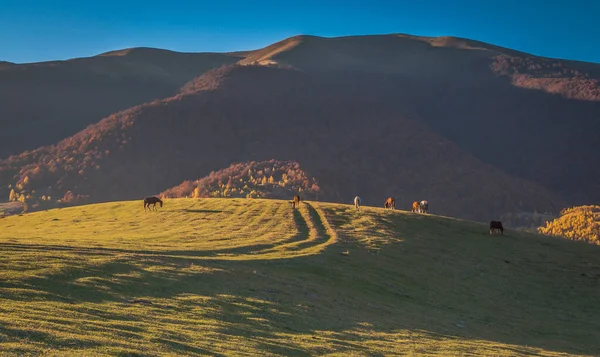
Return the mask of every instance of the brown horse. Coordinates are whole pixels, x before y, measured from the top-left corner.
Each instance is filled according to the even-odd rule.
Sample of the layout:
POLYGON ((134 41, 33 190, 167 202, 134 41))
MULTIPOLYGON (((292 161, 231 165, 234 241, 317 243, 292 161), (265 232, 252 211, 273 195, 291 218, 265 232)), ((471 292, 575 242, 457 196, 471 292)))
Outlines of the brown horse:
POLYGON ((419 202, 415 201, 414 203, 413 201, 412 208, 412 212, 414 212, 418 213, 420 208, 420 206, 419 202))
POLYGON ((502 236, 503 234, 504 229, 501 222, 502 221, 491 221, 490 224, 490 234, 492 234, 499 231, 502 236))
POLYGON ((292 203, 292 208, 298 208, 299 206, 300 201, 300 197, 299 195, 295 195, 293 200, 292 203))
POLYGON ((384 208, 389 209, 395 209, 395 199, 392 197, 388 197, 384 204, 384 208))
POLYGON ((153 205, 153 209, 156 210, 156 204, 159 203, 161 208, 163 206, 163 202, 160 198, 153 196, 149 197, 146 197, 144 200, 144 211, 146 211, 146 207, 149 209, 147 210, 151 210, 150 205, 153 205))

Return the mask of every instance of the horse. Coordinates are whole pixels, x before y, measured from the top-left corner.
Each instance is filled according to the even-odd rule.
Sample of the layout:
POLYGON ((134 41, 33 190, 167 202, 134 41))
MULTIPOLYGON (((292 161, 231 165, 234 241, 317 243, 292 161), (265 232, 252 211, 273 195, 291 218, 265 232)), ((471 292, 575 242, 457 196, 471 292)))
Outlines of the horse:
POLYGON ((163 202, 160 198, 153 196, 149 197, 146 197, 144 200, 144 211, 146 211, 146 207, 149 209, 147 210, 151 210, 150 205, 153 205, 153 209, 156 210, 156 204, 159 203, 161 208, 163 206, 163 202))
POLYGON ((502 236, 504 230, 502 224, 500 221, 491 221, 490 224, 490 235, 494 233, 495 232, 499 231, 502 236))
POLYGON ((359 210, 361 202, 361 200, 359 196, 355 196, 354 200, 354 204, 356 209, 359 210))
POLYGON ((419 203, 419 209, 420 213, 428 213, 428 201, 424 200, 419 203))
POLYGON ((392 197, 388 197, 384 203, 384 208, 389 209, 395 209, 395 199, 392 197))
POLYGON ((412 205, 412 212, 418 213, 420 208, 419 202, 415 201, 414 201, 412 205))
POLYGON ((298 208, 299 206, 300 201, 300 197, 299 195, 295 195, 292 202, 292 208, 298 208))

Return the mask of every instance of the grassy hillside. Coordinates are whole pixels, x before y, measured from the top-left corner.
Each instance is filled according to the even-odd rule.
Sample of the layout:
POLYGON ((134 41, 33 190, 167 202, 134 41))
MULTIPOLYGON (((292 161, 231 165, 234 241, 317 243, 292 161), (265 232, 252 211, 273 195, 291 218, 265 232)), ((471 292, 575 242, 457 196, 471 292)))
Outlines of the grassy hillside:
POLYGON ((350 206, 308 202, 294 212, 287 201, 232 199, 173 199, 157 212, 143 212, 141 201, 108 203, 32 213, 0 219, 0 354, 97 355, 298 355, 362 356, 439 354, 512 356, 519 355, 599 355, 600 349, 596 333, 600 327, 599 247, 556 238, 508 232, 505 236, 489 236, 486 226, 447 218, 364 207, 359 213, 350 206))

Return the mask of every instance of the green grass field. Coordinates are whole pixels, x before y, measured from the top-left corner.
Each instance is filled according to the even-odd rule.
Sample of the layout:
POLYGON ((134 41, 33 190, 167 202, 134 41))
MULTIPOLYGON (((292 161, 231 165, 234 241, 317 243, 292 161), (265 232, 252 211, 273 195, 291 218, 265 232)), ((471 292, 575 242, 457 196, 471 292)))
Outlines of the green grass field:
POLYGON ((600 355, 600 247, 556 238, 508 231, 504 236, 490 236, 485 225, 434 216, 364 207, 359 213, 347 205, 307 202, 294 211, 288 201, 241 199, 172 199, 156 212, 143 212, 141 201, 108 203, 38 212, 0 219, 0 355, 108 356, 266 356, 270 355, 385 356, 395 355, 506 356, 600 355))

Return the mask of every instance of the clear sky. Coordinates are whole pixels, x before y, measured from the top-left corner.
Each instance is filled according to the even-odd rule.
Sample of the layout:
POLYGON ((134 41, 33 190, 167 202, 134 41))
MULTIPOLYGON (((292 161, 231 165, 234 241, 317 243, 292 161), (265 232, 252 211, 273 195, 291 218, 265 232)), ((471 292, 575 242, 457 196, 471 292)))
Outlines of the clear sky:
POLYGON ((116 49, 143 46, 190 52, 229 51, 259 48, 290 36, 301 34, 328 36, 367 34, 400 33, 429 36, 459 36, 487 42, 543 56, 580 60, 600 63, 600 0, 455 0, 337 1, 293 0, 269 1, 265 0, 161 1, 148 0, 144 1, 30 0, 0 0, 0 60, 21 63, 89 56, 116 49))

